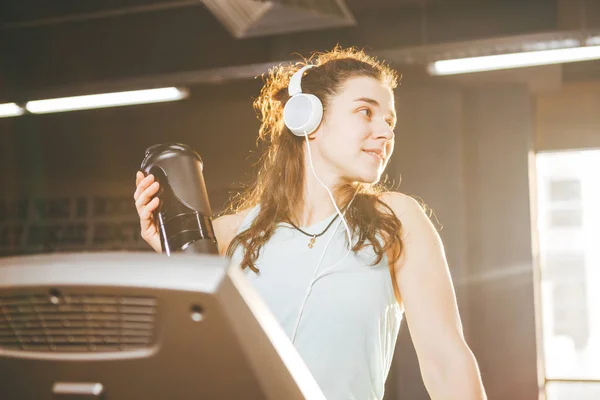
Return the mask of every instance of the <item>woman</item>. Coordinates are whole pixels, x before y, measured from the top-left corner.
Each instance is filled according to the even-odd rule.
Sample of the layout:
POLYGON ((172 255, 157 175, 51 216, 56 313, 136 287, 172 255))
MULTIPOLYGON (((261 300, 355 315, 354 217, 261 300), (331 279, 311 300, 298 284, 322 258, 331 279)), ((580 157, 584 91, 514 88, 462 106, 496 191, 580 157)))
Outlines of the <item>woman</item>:
MULTIPOLYGON (((455 296, 441 240, 428 218, 415 200, 400 193, 388 191, 377 185, 393 151, 396 119, 393 92, 399 79, 395 71, 359 50, 336 47, 331 52, 315 54, 304 69, 300 64, 282 65, 271 70, 255 104, 262 121, 258 137, 265 145, 256 181, 232 203, 232 213, 215 219, 214 226, 221 254, 230 256, 240 265, 294 344, 328 399, 382 399, 402 316, 406 315, 426 388, 433 399, 483 399, 485 395, 476 361, 464 339, 455 296), (307 100, 296 109, 292 106, 300 93, 313 94, 318 100, 307 100), (314 126, 306 128, 295 120, 305 111, 310 108, 308 119, 314 126), (322 118, 317 114, 322 106, 322 118)), ((142 237, 157 251, 161 251, 159 235, 151 215, 158 205, 158 198, 151 199, 159 188, 153 177, 138 172, 134 197, 140 218, 142 237)))

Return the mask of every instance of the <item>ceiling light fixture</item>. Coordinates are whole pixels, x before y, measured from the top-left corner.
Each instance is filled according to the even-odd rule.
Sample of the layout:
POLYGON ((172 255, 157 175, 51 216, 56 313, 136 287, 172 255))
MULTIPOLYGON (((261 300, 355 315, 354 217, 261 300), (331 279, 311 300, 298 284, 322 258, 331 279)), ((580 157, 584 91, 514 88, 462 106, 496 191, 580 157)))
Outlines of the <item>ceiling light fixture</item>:
POLYGON ((600 45, 587 46, 564 48, 539 51, 533 51, 465 58, 445 60, 440 60, 429 64, 427 68, 430 75, 449 75, 516 68, 517 68, 593 60, 600 59, 600 45))
POLYGON ((40 114, 69 111, 112 107, 163 102, 176 101, 188 97, 188 91, 185 89, 173 87, 132 91, 98 94, 31 101, 27 102, 25 107, 29 113, 40 114))
POLYGON ((0 104, 0 118, 7 117, 11 117, 23 115, 25 111, 22 107, 19 106, 15 103, 7 103, 3 104, 0 104))

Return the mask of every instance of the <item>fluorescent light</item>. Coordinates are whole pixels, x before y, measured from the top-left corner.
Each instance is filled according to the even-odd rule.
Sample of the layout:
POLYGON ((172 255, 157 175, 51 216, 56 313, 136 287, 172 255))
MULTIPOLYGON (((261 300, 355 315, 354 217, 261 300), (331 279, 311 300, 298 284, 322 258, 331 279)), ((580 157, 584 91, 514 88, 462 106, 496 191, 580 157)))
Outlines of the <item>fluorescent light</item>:
POLYGON ((173 101, 180 100, 188 96, 187 90, 173 87, 164 88, 132 91, 100 94, 32 101, 26 102, 26 108, 30 113, 40 114, 67 111, 90 109, 152 103, 173 101))
POLYGON ((586 39, 586 45, 590 46, 595 45, 600 45, 600 36, 593 36, 586 39))
POLYGON ((429 64, 428 70, 431 75, 448 75, 475 72, 526 67, 544 65, 600 59, 600 45, 596 46, 590 46, 518 53, 497 55, 438 61, 429 64))
POLYGON ((17 103, 7 103, 3 104, 0 104, 0 118, 3 117, 9 117, 18 116, 24 114, 24 109, 16 104, 17 103))
POLYGON ((581 46, 581 40, 571 38, 571 39, 556 40, 538 41, 524 43, 521 50, 530 52, 531 51, 538 51, 559 49, 566 48, 573 48, 581 46))

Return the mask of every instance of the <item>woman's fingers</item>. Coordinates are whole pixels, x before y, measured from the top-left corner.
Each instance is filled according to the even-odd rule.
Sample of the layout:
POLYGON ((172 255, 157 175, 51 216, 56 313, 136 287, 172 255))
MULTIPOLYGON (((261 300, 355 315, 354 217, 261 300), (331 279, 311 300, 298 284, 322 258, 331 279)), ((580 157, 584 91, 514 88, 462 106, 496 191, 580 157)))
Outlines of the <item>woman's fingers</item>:
POLYGON ((137 198, 143 189, 140 189, 140 185, 143 181, 145 178, 149 178, 152 175, 148 175, 148 177, 145 177, 143 173, 144 172, 138 171, 136 173, 136 190, 134 194, 134 199, 137 200, 137 198))
POLYGON ((154 182, 143 191, 138 197, 135 203, 137 209, 140 214, 143 208, 151 201, 153 196, 158 192, 159 186, 158 182, 154 182))
MULTIPOLYGON (((154 182, 154 176, 151 174, 146 177, 141 179, 137 184, 136 189, 134 193, 134 199, 137 203, 137 201, 142 193, 154 182)), ((140 175, 136 175, 136 183, 138 180, 138 176, 140 175)))
POLYGON ((139 171, 137 171, 136 174, 136 188, 142 180, 143 180, 144 176, 143 172, 139 171))
POLYGON ((152 220, 153 211, 154 212, 158 206, 160 202, 159 198, 153 198, 147 205, 143 207, 140 213, 140 220, 142 224, 142 230, 145 230, 155 223, 152 220))
POLYGON ((159 191, 159 185, 152 174, 145 177, 143 172, 137 170, 136 175, 136 189, 134 193, 135 206, 140 218, 141 236, 146 242, 150 244, 155 251, 161 252, 161 245, 157 227, 154 219, 153 214, 160 204, 160 199, 157 197, 152 197, 159 191))

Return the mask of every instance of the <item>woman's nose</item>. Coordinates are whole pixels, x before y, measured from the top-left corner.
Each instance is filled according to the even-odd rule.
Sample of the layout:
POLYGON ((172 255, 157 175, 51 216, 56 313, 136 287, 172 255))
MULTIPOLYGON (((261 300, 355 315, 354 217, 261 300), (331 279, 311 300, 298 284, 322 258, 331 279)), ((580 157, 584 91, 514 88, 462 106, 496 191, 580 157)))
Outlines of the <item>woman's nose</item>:
POLYGON ((394 132, 393 130, 384 118, 381 118, 378 122, 376 129, 377 136, 378 138, 380 137, 388 139, 386 140, 391 140, 394 136, 394 132))

